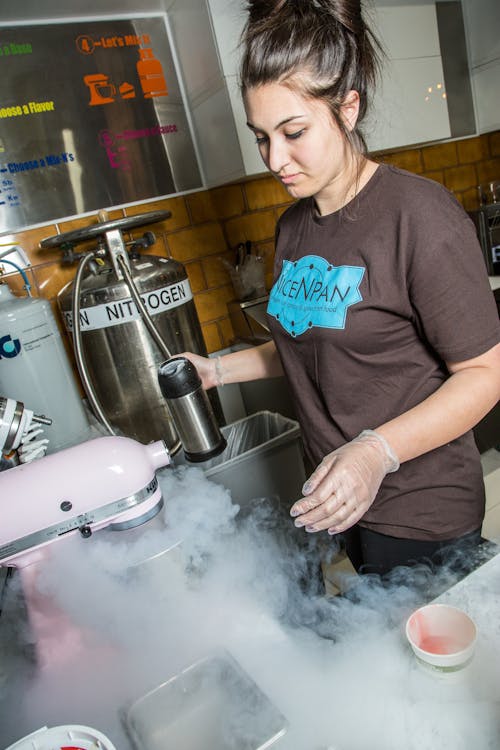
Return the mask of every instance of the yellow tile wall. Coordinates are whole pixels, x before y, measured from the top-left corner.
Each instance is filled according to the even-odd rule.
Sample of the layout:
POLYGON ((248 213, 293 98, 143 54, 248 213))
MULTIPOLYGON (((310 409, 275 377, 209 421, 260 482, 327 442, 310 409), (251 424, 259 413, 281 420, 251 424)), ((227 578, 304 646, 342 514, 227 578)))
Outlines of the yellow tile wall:
MULTIPOLYGON (((224 260, 234 262, 236 244, 250 240, 258 253, 264 257, 268 289, 272 281, 273 243, 275 222, 291 201, 286 191, 271 176, 263 175, 213 189, 142 204, 110 212, 109 219, 159 209, 171 210, 172 217, 160 223, 133 230, 132 235, 139 236, 149 229, 156 235, 156 243, 147 252, 177 259, 186 266, 208 351, 213 352, 229 345, 234 338, 227 310, 227 302, 235 297, 224 260)), ((467 211, 478 207, 477 184, 500 178, 500 130, 493 133, 458 141, 374 154, 374 158, 426 176, 443 184, 454 193, 467 211)), ((25 250, 32 264, 29 274, 35 293, 51 300, 54 306, 57 293, 75 274, 76 266, 62 267, 59 262, 59 250, 43 251, 37 246, 41 239, 90 224, 92 220, 87 217, 18 232, 0 239, 0 243, 18 244, 25 250)), ((22 286, 18 274, 9 274, 8 278, 15 288, 22 286)))

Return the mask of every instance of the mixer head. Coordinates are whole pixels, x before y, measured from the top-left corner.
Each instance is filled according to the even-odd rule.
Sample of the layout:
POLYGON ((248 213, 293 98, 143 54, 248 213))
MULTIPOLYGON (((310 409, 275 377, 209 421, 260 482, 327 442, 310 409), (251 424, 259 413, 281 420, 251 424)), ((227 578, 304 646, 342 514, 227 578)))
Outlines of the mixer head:
POLYGON ((2 522, 0 526, 0 565, 25 565, 38 560, 40 548, 78 531, 83 538, 90 537, 94 531, 107 527, 119 530, 126 529, 145 523, 160 511, 163 501, 155 470, 170 464, 170 456, 162 440, 145 446, 129 438, 112 436, 97 438, 40 459, 29 464, 18 466, 0 473, 0 499, 2 522))

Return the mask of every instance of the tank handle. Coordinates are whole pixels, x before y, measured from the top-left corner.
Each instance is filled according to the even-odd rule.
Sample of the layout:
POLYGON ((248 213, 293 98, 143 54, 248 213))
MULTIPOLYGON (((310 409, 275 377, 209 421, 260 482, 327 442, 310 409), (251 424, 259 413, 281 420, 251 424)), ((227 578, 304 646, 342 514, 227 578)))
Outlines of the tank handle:
MULTIPOLYGON (((112 230, 128 230, 133 228, 155 223, 169 219, 172 215, 170 211, 166 210, 154 211, 107 221, 99 221, 99 223, 46 238, 40 241, 39 246, 42 249, 50 249, 66 245, 77 244, 101 236, 112 230)), ((100 211, 98 217, 104 212, 100 211)))

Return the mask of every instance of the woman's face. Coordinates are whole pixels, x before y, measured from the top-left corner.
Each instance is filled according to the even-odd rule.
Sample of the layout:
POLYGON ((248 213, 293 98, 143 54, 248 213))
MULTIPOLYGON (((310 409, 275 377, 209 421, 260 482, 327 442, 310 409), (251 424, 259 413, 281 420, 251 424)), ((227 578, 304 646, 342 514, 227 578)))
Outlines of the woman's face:
MULTIPOLYGON (((330 213, 340 207, 337 200, 342 196, 345 203, 345 195, 352 181, 353 167, 352 150, 324 101, 311 99, 280 83, 269 83, 248 90, 245 95, 245 103, 248 125, 255 134, 258 147, 265 165, 281 182, 294 198, 314 196, 321 214, 330 213)), ((354 102, 344 104, 343 113, 347 127, 354 126, 358 109, 358 94, 351 92, 354 102)))

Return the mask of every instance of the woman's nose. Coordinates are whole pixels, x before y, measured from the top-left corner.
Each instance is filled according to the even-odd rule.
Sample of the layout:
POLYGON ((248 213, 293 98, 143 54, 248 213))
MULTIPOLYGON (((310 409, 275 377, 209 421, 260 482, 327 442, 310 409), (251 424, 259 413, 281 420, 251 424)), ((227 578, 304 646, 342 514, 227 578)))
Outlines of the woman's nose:
POLYGON ((268 168, 273 172, 277 174, 281 172, 288 162, 288 155, 286 145, 279 139, 270 139, 268 146, 268 168))

